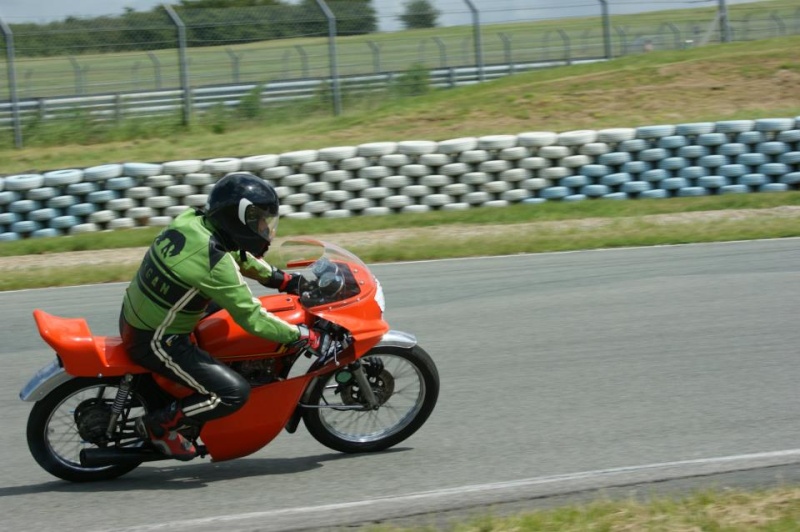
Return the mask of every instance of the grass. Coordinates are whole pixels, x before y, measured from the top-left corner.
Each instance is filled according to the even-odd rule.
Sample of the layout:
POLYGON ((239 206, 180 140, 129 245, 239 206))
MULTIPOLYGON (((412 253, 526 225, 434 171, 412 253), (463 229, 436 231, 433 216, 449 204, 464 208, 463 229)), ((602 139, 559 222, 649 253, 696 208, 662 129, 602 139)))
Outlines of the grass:
POLYGON ((455 532, 523 532, 646 531, 659 532, 688 531, 753 532, 794 532, 800 529, 800 488, 782 487, 776 489, 747 492, 736 490, 724 491, 720 490, 696 492, 684 498, 655 497, 646 502, 631 500, 615 501, 602 499, 582 506, 569 506, 506 517, 489 515, 445 526, 435 525, 423 525, 412 528, 377 526, 365 528, 370 532, 390 532, 447 530, 455 532))

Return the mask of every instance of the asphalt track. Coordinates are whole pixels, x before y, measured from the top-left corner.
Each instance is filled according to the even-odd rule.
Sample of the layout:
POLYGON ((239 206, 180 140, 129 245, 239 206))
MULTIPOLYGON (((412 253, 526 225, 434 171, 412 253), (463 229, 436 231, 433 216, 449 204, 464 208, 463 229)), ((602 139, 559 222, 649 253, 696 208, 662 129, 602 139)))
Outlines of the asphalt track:
POLYGON ((395 329, 413 332, 438 363, 442 380, 440 401, 430 420, 418 433, 397 448, 381 454, 347 456, 329 451, 301 429, 294 435, 285 434, 255 455, 231 462, 151 463, 116 481, 78 486, 53 478, 38 467, 28 453, 24 433, 30 405, 17 399, 20 387, 52 354, 36 333, 30 310, 37 307, 63 316, 85 316, 95 333, 113 335, 123 284, 0 293, 2 327, 0 389, 2 472, 0 476, 0 530, 267 530, 316 529, 381 520, 426 524, 474 510, 544 506, 606 494, 643 494, 670 488, 677 491, 710 486, 759 486, 800 482, 800 431, 798 427, 800 239, 780 240, 598 251, 380 265, 372 268, 386 289, 388 319, 395 329))

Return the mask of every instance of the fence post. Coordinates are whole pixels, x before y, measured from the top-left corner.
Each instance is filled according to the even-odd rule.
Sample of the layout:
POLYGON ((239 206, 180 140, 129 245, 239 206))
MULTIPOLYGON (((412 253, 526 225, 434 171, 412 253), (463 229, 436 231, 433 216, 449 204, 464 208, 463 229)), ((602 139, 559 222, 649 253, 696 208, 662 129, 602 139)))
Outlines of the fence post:
POLYGON ((373 68, 375 74, 380 73, 381 69, 380 45, 372 41, 367 41, 367 45, 368 45, 372 53, 373 57, 373 68))
POLYGON ((442 39, 435 35, 432 39, 436 44, 439 50, 440 60, 440 66, 444 69, 447 65, 447 59, 446 46, 442 40, 442 39))
POLYGON ((149 51, 147 54, 153 65, 155 80, 155 89, 161 89, 162 87, 161 65, 159 60, 157 56, 153 52, 149 51))
POLYGON ((301 73, 302 77, 306 78, 310 77, 308 55, 302 45, 295 45, 294 47, 297 51, 300 57, 301 61, 301 73))
POLYGON ((481 82, 485 81, 482 43, 481 39, 480 22, 479 12, 472 1, 473 0, 464 0, 472 13, 474 37, 475 53, 476 64, 478 68, 479 80, 481 82))
POLYGON ((180 81, 183 92, 183 126, 189 126, 191 119, 191 111, 192 107, 191 100, 191 92, 189 84, 188 69, 188 64, 186 56, 186 26, 171 6, 167 4, 163 4, 163 6, 177 30, 178 34, 178 44, 180 77, 180 81))
POLYGON ((607 2, 607 0, 599 0, 601 6, 603 30, 604 52, 607 60, 612 60, 611 34, 611 28, 610 17, 607 2))
POLYGON ((719 0, 719 23, 720 29, 721 41, 727 43, 731 42, 730 29, 728 21, 728 13, 727 9, 726 0, 719 0))
POLYGON ((0 19, 0 29, 4 36, 6 43, 7 65, 9 92, 13 122, 13 126, 16 148, 22 148, 23 146, 19 109, 19 104, 17 92, 16 70, 15 65, 15 54, 13 34, 10 28, 4 20, 0 19))
POLYGON ((237 53, 230 49, 231 48, 226 48, 226 52, 231 60, 232 68, 232 78, 234 83, 239 83, 240 79, 240 61, 243 53, 237 53))
POLYGON ((338 73, 338 67, 336 45, 336 18, 324 0, 316 0, 317 4, 328 20, 329 32, 329 44, 330 72, 333 89, 333 95, 334 115, 337 116, 341 114, 341 92, 340 81, 338 73))

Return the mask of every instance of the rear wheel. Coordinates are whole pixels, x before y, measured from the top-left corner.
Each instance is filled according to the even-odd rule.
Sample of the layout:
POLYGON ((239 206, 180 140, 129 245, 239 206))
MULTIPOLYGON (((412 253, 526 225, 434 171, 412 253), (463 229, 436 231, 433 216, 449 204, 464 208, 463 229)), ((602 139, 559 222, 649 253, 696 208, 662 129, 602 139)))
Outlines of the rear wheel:
POLYGON ((27 438, 30 451, 39 465, 54 476, 73 482, 83 482, 114 479, 138 467, 138 463, 100 467, 85 467, 81 464, 80 453, 83 449, 97 447, 135 447, 141 445, 141 439, 134 430, 134 420, 154 408, 135 386, 118 420, 116 433, 109 439, 105 434, 111 417, 111 408, 122 378, 104 379, 92 379, 80 378, 67 382, 36 403, 30 414, 27 427, 27 438))
POLYGON ((378 409, 370 409, 350 368, 344 368, 336 372, 320 377, 311 394, 308 404, 314 406, 304 411, 303 419, 311 435, 326 447, 346 453, 369 452, 384 450, 405 440, 421 427, 434 409, 439 393, 439 376, 435 365, 428 354, 418 346, 408 349, 386 346, 381 346, 373 349, 360 360, 378 404, 378 409))

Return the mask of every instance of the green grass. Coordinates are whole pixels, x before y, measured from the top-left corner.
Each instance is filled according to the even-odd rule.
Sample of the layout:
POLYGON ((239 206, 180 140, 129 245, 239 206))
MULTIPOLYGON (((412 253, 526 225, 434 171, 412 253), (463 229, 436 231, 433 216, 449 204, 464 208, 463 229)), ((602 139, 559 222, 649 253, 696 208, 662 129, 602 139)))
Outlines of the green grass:
MULTIPOLYGON (((397 532, 445 530, 455 532, 593 532, 630 531, 673 532, 682 531, 759 532, 795 532, 800 530, 800 490, 796 488, 783 487, 752 492, 715 490, 698 492, 680 498, 660 496, 651 498, 647 501, 628 500, 618 501, 602 499, 582 506, 572 505, 558 508, 525 513, 510 517, 496 516, 489 513, 485 516, 444 524, 422 524, 415 527, 371 526, 364 529, 369 532, 397 532)), ((423 523, 426 518, 418 518, 423 523)))

